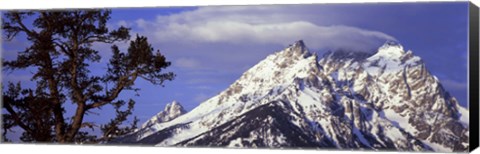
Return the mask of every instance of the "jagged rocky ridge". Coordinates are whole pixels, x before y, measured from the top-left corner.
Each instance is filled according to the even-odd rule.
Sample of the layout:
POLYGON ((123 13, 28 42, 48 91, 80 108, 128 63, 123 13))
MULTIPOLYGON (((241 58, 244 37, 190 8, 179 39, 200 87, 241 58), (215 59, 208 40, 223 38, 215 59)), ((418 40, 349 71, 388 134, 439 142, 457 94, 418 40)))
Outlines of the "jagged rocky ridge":
POLYGON ((458 105, 457 101, 442 86, 439 80, 428 71, 421 59, 410 51, 405 51, 401 45, 393 42, 387 42, 374 53, 337 51, 325 54, 321 60, 316 54, 311 54, 301 40, 285 49, 270 55, 247 71, 229 87, 218 95, 207 100, 191 111, 180 116, 175 116, 167 120, 150 120, 139 130, 129 135, 116 139, 112 143, 146 144, 161 146, 208 146, 223 147, 316 148, 388 150, 413 151, 437 151, 442 152, 467 151, 469 146, 468 110, 458 105))

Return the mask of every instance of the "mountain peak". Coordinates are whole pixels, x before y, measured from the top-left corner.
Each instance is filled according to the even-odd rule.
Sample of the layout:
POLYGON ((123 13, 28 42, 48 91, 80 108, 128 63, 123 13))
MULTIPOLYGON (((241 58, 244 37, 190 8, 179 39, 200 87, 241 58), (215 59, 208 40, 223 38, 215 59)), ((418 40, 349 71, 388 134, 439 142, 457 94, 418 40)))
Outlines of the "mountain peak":
POLYGON ((166 112, 172 115, 176 115, 180 114, 185 113, 185 111, 183 107, 178 101, 174 100, 173 102, 167 104, 164 110, 164 112, 166 112))
POLYGON ((178 101, 174 100, 173 102, 166 104, 164 110, 158 113, 149 120, 142 125, 142 127, 148 127, 156 123, 161 123, 165 122, 170 121, 186 113, 186 112, 183 107, 178 101))
POLYGON ((384 47, 385 45, 392 46, 401 46, 401 45, 398 41, 392 40, 388 40, 384 43, 384 47))
POLYGON ((456 100, 443 89, 438 79, 430 73, 422 63, 420 57, 413 55, 411 51, 405 53, 399 42, 387 41, 375 54, 350 51, 339 51, 330 54, 318 61, 316 55, 309 52, 303 41, 299 40, 281 51, 273 53, 248 70, 224 91, 202 103, 187 114, 176 100, 166 105, 164 110, 151 119, 138 131, 118 141, 123 143, 153 144, 159 146, 213 146, 236 147, 296 147, 354 149, 354 148, 375 150, 392 149, 403 151, 428 151, 447 152, 468 150, 468 121, 461 115, 468 115, 468 110, 458 106, 456 100))
POLYGON ((391 41, 386 41, 378 50, 377 54, 385 55, 390 56, 395 56, 397 57, 403 55, 405 52, 402 45, 398 42, 397 41, 393 41, 389 40, 391 41))
POLYGON ((292 45, 294 46, 301 47, 305 47, 305 45, 303 41, 304 40, 298 40, 292 45))
POLYGON ((286 52, 290 52, 288 54, 288 56, 292 56, 296 57, 301 56, 305 58, 310 56, 311 55, 312 55, 308 50, 303 41, 304 40, 298 40, 293 44, 288 47, 286 51, 286 52))

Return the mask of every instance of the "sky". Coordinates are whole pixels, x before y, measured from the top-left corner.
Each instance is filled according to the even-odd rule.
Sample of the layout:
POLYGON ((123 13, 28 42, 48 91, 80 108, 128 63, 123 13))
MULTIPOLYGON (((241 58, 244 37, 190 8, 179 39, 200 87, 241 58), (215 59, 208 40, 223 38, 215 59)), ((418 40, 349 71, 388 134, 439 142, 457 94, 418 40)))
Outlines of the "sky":
MULTIPOLYGON (((182 104, 186 110, 191 110, 205 100, 216 95, 225 89, 251 67, 268 55, 283 49, 297 40, 303 40, 310 50, 321 55, 329 49, 347 49, 368 52, 373 52, 387 40, 396 40, 413 53, 423 59, 431 73, 438 77, 443 86, 459 101, 462 106, 467 106, 467 63, 468 57, 467 50, 468 2, 443 3, 432 3, 403 3, 357 4, 275 5, 249 6, 217 6, 193 7, 123 8, 113 9, 111 19, 107 25, 111 28, 116 28, 122 25, 132 28, 131 35, 139 34, 147 37, 154 48, 160 50, 172 64, 166 71, 172 71, 178 76, 172 81, 167 81, 163 87, 153 85, 141 79, 136 82, 135 86, 142 89, 137 97, 133 92, 123 92, 119 98, 132 98, 137 102, 134 113, 143 122, 162 110, 166 104, 176 100, 182 104)), ((28 44, 20 38, 9 42, 2 42, 2 56, 6 59, 14 58, 17 51, 28 44)), ((100 63, 93 65, 92 72, 103 74, 105 65, 111 55, 110 46, 106 44, 95 44, 94 48, 100 51, 103 58, 100 63)), ((10 81, 22 81, 26 87, 33 85, 29 81, 29 70, 8 73, 2 72, 3 83, 10 81)), ((86 121, 105 122, 114 116, 112 111, 104 109, 96 111, 106 114, 86 116, 86 121)), ((121 49, 126 50, 128 43, 116 43, 121 49)))

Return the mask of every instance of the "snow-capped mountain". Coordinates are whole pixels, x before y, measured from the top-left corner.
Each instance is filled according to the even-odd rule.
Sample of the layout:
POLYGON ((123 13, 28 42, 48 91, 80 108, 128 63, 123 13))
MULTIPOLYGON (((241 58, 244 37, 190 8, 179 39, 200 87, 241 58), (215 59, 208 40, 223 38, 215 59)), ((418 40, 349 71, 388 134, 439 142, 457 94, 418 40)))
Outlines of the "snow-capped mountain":
POLYGON ((405 51, 402 46, 394 42, 387 42, 374 53, 338 51, 326 53, 320 60, 316 54, 310 53, 302 41, 298 41, 285 49, 270 55, 247 71, 227 89, 202 103, 191 111, 182 115, 165 120, 151 119, 139 130, 129 135, 117 139, 111 143, 149 144, 160 146, 206 146, 229 147, 264 147, 357 149, 416 151, 438 151, 442 152, 467 151, 469 146, 468 110, 458 105, 457 101, 442 86, 439 80, 429 72, 420 57, 414 55, 412 51, 405 51))
POLYGON ((173 120, 173 119, 186 113, 186 112, 183 107, 179 102, 175 101, 172 102, 167 104, 164 110, 158 113, 142 125, 142 129, 143 128, 149 127, 157 123, 161 123, 173 120))

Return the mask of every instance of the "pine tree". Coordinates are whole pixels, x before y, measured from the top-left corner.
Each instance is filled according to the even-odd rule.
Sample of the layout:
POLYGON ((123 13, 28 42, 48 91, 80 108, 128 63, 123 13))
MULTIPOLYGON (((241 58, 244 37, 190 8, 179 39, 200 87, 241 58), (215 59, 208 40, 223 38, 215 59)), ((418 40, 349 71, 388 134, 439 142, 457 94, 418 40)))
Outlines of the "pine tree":
POLYGON ((21 83, 9 83, 3 91, 2 116, 4 142, 7 133, 16 127, 24 131, 20 140, 31 142, 85 143, 107 141, 112 137, 125 134, 135 129, 138 119, 134 119, 132 125, 127 127, 122 127, 132 113, 135 102, 131 99, 127 101, 117 98, 121 92, 127 90, 141 90, 133 85, 137 79, 141 78, 156 85, 163 85, 164 81, 173 80, 175 75, 171 72, 163 72, 171 64, 159 51, 155 51, 144 36, 138 36, 129 44, 128 51, 123 52, 113 43, 121 43, 130 40, 129 28, 123 27, 113 30, 107 29, 107 22, 110 18, 111 10, 74 10, 72 11, 32 11, 24 12, 12 11, 4 14, 2 27, 5 40, 10 40, 16 37, 26 36, 31 45, 19 53, 15 60, 8 61, 2 60, 4 71, 13 71, 27 69, 34 71, 31 78, 36 84, 36 89, 22 88, 21 83), (106 43, 112 45, 111 49, 113 54, 107 65, 107 69, 104 74, 97 74, 90 72, 89 67, 92 63, 99 63, 101 58, 99 52, 91 47, 96 43, 106 43), (115 110, 116 115, 109 123, 99 126, 95 123, 85 122, 84 118, 91 110, 100 108, 111 104, 115 110), (98 126, 103 132, 103 136, 96 136, 82 130, 82 128, 93 128, 98 126), (66 117, 65 103, 73 103, 76 109, 72 117, 66 117), (26 19, 34 19, 31 25, 27 25, 26 19), (121 110, 121 106, 127 106, 127 110, 121 110))

